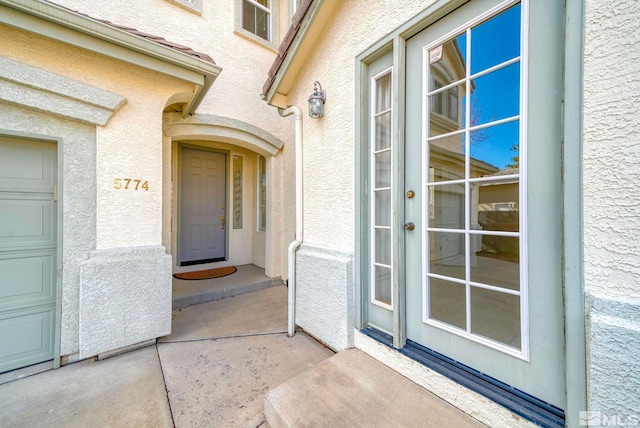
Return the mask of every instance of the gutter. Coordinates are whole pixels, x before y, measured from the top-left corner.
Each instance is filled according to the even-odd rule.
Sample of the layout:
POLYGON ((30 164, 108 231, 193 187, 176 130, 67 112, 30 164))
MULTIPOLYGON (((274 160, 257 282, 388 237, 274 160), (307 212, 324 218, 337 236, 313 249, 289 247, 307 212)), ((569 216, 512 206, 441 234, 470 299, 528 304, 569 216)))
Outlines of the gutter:
POLYGON ((303 206, 302 165, 303 156, 302 155, 303 140, 302 135, 302 114, 299 108, 295 106, 290 106, 285 109, 278 108, 278 112, 281 117, 286 117, 292 114, 295 114, 295 179, 296 187, 295 191, 296 207, 296 223, 295 238, 288 248, 288 336, 292 338, 295 334, 295 310, 296 288, 296 253, 303 241, 303 206))
POLYGON ((183 110, 183 117, 195 112, 222 69, 205 55, 194 51, 184 52, 177 49, 183 47, 176 44, 161 44, 168 41, 159 38, 155 41, 147 35, 136 34, 135 30, 109 23, 46 1, 24 0, 0 0, 0 9, 8 8, 0 12, 0 23, 56 40, 87 50, 181 79, 193 83, 195 87, 191 98, 183 110), (61 31, 60 26, 67 31, 61 31))

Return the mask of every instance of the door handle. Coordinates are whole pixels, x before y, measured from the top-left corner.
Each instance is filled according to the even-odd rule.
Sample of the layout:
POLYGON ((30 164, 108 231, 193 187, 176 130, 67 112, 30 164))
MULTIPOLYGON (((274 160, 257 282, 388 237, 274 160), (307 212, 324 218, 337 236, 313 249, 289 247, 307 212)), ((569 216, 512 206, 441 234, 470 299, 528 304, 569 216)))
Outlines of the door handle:
POLYGON ((415 224, 413 222, 409 222, 404 225, 404 229, 408 231, 411 231, 415 229, 415 224))
POLYGON ((220 217, 221 223, 221 228, 223 231, 225 227, 225 223, 226 219, 224 215, 220 217))

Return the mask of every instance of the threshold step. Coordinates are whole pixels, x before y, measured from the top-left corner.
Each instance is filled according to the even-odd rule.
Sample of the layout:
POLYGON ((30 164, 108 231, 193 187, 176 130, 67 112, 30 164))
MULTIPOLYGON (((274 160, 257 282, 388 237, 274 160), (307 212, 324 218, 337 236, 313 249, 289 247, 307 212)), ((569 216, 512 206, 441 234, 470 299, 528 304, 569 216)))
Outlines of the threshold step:
POLYGON ((180 309, 197 304, 206 303, 220 299, 239 295, 273 286, 282 284, 281 277, 271 278, 265 275, 263 269, 253 265, 239 265, 235 273, 224 277, 202 280, 184 280, 172 278, 172 309, 180 309))

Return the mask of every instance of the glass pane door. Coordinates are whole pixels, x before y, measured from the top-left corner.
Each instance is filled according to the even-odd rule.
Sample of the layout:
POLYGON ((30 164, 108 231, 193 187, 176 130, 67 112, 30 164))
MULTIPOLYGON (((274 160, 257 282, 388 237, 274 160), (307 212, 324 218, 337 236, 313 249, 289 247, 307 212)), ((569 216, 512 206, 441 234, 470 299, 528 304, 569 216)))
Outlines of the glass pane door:
MULTIPOLYGON (((542 99, 530 92, 547 90, 528 83, 528 70, 559 80, 556 67, 562 57, 553 49, 529 49, 527 18, 529 7, 514 1, 471 2, 411 38, 407 44, 406 143, 405 186, 416 191, 416 198, 405 202, 405 220, 417 226, 406 235, 407 338, 559 407, 564 407, 561 275, 558 266, 561 255, 556 233, 560 217, 552 218, 548 215, 560 208, 560 181, 543 175, 559 163, 552 153, 559 153, 560 131, 555 115, 560 115, 558 99, 542 99), (541 277, 531 266, 554 273, 541 277), (541 198, 532 206, 531 197, 541 198)), ((551 12, 538 8, 534 12, 542 14, 551 12)))

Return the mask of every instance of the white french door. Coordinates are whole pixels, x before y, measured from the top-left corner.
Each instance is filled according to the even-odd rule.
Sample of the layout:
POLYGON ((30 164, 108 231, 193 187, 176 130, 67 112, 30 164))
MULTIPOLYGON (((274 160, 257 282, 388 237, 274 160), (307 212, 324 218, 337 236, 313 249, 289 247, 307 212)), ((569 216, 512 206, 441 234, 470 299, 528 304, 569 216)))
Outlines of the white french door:
MULTIPOLYGON (((470 2, 407 41, 406 78, 405 187, 416 195, 405 200, 405 220, 416 226, 406 233, 406 338, 563 409, 565 407, 560 229, 560 151, 559 100, 538 95, 553 90, 559 60, 554 51, 530 46, 531 34, 544 29, 530 27, 528 3, 490 0, 470 2), (527 79, 530 73, 537 73, 550 79, 527 79)), ((543 13, 541 7, 530 12, 543 13)))
POLYGON ((394 345, 402 346, 405 338, 562 409, 565 405, 564 336, 562 293, 561 153, 562 44, 557 42, 563 20, 562 1, 474 0, 470 1, 406 40, 405 63, 396 64, 391 52, 368 65, 369 108, 368 157, 368 267, 367 324, 394 336, 394 345), (401 81, 405 81, 404 105, 393 104, 401 81), (394 108, 401 109, 404 117, 394 138, 394 108), (403 79, 393 78, 395 73, 402 73, 403 79), (402 231, 398 216, 406 223, 402 231))

